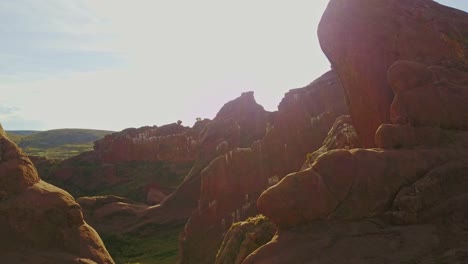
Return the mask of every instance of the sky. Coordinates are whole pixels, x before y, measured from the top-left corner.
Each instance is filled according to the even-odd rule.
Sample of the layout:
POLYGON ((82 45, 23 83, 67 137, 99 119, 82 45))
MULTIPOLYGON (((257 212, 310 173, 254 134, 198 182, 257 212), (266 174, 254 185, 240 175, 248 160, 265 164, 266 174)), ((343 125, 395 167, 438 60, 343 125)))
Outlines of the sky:
MULTIPOLYGON (((302 0, 284 1, 250 0, 225 1, 213 0, 184 1, 132 0, 0 0, 0 109, 0 121, 6 130, 43 130, 59 128, 89 128, 115 130, 148 125, 161 125, 182 120, 184 125, 192 125, 197 117, 213 118, 224 103, 237 97, 244 91, 254 91, 256 100, 268 110, 274 111, 285 93, 290 89, 304 86, 327 71, 331 66, 321 51, 316 34, 317 26, 328 0, 302 0)), ((440 3, 468 11, 468 2, 464 0, 439 0, 440 3)))

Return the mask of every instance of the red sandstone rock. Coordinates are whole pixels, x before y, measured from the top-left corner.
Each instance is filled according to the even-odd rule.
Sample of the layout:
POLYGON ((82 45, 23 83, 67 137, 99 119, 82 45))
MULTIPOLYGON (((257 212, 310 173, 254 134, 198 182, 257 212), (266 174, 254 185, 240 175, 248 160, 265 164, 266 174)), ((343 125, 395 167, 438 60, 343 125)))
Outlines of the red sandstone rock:
POLYGON ((114 134, 108 135, 101 140, 95 142, 94 148, 97 154, 98 159, 103 163, 116 163, 128 161, 158 161, 181 162, 194 161, 196 156, 196 149, 198 142, 198 138, 197 131, 174 123, 160 127, 144 127, 137 129, 128 129, 114 134))
MULTIPOLYGON (((217 157, 219 152, 224 152, 239 148, 245 148, 251 146, 253 142, 262 138, 266 132, 267 124, 271 118, 271 113, 266 111, 254 101, 253 93, 244 93, 238 98, 227 103, 220 111, 212 122, 197 122, 193 129, 199 131, 196 160, 192 168, 176 191, 164 200, 161 204, 154 206, 147 206, 128 201, 115 200, 106 197, 79 199, 85 211, 85 217, 91 223, 105 236, 119 234, 133 236, 157 236, 159 232, 152 227, 160 226, 166 230, 182 230, 185 223, 192 213, 196 210, 200 193, 201 173, 210 162, 217 157), (97 200, 95 202, 89 200, 97 200)), ((210 252, 216 253, 216 249, 212 249, 210 252)), ((96 157, 88 156, 93 161, 96 157)))
POLYGON ((427 0, 401 1, 331 0, 319 27, 319 34, 323 48, 339 75, 347 94, 353 120, 364 146, 374 146, 374 141, 381 149, 333 150, 320 155, 312 165, 299 172, 288 175, 278 184, 265 191, 257 201, 258 210, 278 225, 278 236, 248 257, 243 263, 433 263, 464 263, 468 261, 468 238, 463 230, 468 228, 468 195, 467 191, 468 142, 466 110, 467 104, 467 59, 465 55, 468 47, 463 41, 468 35, 468 15, 427 0))
MULTIPOLYGON (((35 161, 44 178, 78 195, 97 195, 103 190, 113 190, 120 186, 127 184, 131 179, 139 182, 138 186, 125 192, 109 194, 128 195, 140 202, 145 202, 149 193, 143 187, 158 180, 165 181, 164 188, 173 190, 190 169, 197 156, 199 139, 199 134, 210 121, 205 119, 196 123, 192 129, 175 124, 158 127, 144 127, 137 129, 129 129, 108 135, 101 140, 95 142, 94 150, 65 160, 57 165, 53 164, 49 166, 40 160, 35 161), (167 175, 171 175, 174 179, 167 179, 167 175)), ((150 203, 155 203, 154 198, 150 203)))
POLYGON ((99 236, 94 229, 84 222, 80 207, 68 193, 54 186, 40 180, 35 168, 25 154, 13 143, 5 137, 5 132, 0 127, 0 235, 0 253, 3 263, 76 263, 80 261, 87 263, 114 263, 107 251, 99 236))
MULTIPOLYGON (((322 48, 340 77, 346 93, 352 117, 362 144, 367 147, 374 146, 374 133, 381 124, 390 122, 390 114, 389 110, 394 94, 387 79, 387 71, 392 64, 399 60, 413 61, 430 65, 436 65, 452 68, 457 67, 466 70, 467 64, 468 45, 465 44, 468 36, 468 15, 461 11, 441 6, 435 2, 426 0, 402 1, 391 0, 381 1, 355 0, 331 0, 320 22, 318 33, 322 48)), ((403 70, 408 85, 418 86, 424 83, 424 79, 428 74, 427 70, 420 71, 415 68, 403 70), (417 75, 413 75, 413 70, 417 70, 417 75)), ((422 103, 432 97, 422 99, 418 94, 418 101, 422 103)), ((432 110, 425 106, 424 110, 432 110)))
POLYGON ((292 90, 286 94, 268 127, 268 131, 265 137, 248 148, 233 150, 214 159, 201 173, 201 192, 197 211, 193 214, 187 224, 181 239, 181 263, 213 263, 217 248, 221 242, 221 234, 226 231, 232 223, 245 219, 250 216, 256 215, 255 201, 263 190, 276 183, 283 177, 289 173, 299 170, 305 161, 307 153, 312 152, 320 147, 335 119, 339 116, 346 113, 346 108, 342 89, 334 73, 328 72, 306 87, 292 90))
POLYGON ((468 129, 468 72, 440 67, 428 67, 422 64, 408 61, 397 61, 388 69, 388 78, 390 86, 394 90, 395 96, 390 110, 392 123, 416 126, 421 126, 438 127, 446 129, 468 129))
POLYGON ((338 149, 351 149, 359 147, 360 143, 355 130, 351 119, 349 115, 347 115, 338 117, 335 121, 323 143, 322 147, 312 153, 307 155, 307 159, 301 170, 303 170, 311 166, 320 155, 325 153, 331 150, 338 149))

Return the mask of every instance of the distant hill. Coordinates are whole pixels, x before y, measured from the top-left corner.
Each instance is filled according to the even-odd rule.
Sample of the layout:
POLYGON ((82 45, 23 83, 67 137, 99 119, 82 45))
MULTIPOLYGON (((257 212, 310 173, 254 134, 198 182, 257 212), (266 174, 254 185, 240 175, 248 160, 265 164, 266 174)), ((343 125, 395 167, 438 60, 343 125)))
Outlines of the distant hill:
POLYGON ((86 151, 92 150, 93 146, 93 142, 104 137, 104 136, 114 132, 112 131, 85 129, 54 129, 56 130, 40 131, 31 131, 27 130, 13 131, 7 131, 8 136, 24 150, 29 155, 40 156, 44 156, 51 159, 63 159, 74 156, 86 151))
POLYGON ((30 130, 7 130, 6 132, 9 134, 13 134, 23 136, 27 136, 38 133, 43 132, 44 131, 30 130))

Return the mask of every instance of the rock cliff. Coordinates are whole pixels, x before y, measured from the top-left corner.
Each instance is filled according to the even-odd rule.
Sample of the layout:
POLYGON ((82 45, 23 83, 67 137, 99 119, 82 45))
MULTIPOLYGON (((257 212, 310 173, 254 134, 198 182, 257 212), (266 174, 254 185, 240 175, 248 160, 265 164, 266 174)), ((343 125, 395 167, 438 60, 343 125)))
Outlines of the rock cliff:
MULTIPOLYGON (((196 158, 191 169, 177 189, 156 206, 147 206, 124 199, 113 197, 95 197, 85 198, 78 200, 84 209, 89 220, 103 236, 107 242, 110 238, 115 241, 115 235, 128 238, 132 240, 143 237, 150 237, 163 240, 167 236, 171 236, 175 233, 179 234, 187 220, 198 207, 203 170, 217 157, 237 148, 246 148, 250 146, 256 141, 264 137, 273 114, 264 110, 255 100, 252 92, 248 92, 224 105, 214 119, 200 129, 196 151, 196 158)), ((177 241, 172 246, 177 250, 177 241)), ((211 254, 216 254, 216 249, 212 250, 211 254)), ((142 260, 135 257, 135 261, 142 260)))
POLYGON ((438 4, 428 0, 406 1, 387 0, 377 1, 355 0, 331 0, 320 24, 319 35, 323 48, 339 75, 345 90, 354 125, 364 146, 378 146, 372 149, 337 149, 322 153, 300 171, 286 176, 281 182, 265 191, 257 201, 258 209, 278 226, 278 236, 249 256, 243 263, 464 263, 468 260, 468 237, 466 233, 468 220, 468 174, 468 120, 466 115, 468 103, 467 62, 466 58, 468 30, 468 14, 438 4))
MULTIPOLYGON (((323 16, 319 26, 318 33, 322 49, 339 75, 346 93, 351 115, 362 144, 367 147, 374 147, 374 133, 380 125, 391 121, 390 106, 393 101, 395 94, 387 75, 389 69, 396 61, 403 60, 421 63, 426 65, 466 71, 467 67, 468 38, 468 23, 465 12, 446 7, 429 0, 400 1, 396 0, 379 1, 357 0, 331 0, 323 16)), ((415 88, 424 86, 425 78, 431 79, 431 72, 406 65, 393 69, 392 75, 402 74, 401 78, 405 79, 415 88), (415 77, 412 70, 417 70, 415 77), (411 67, 405 69, 401 67, 411 67)), ((437 111, 434 109, 428 109, 426 105, 438 100, 432 96, 430 101, 420 99, 418 103, 424 103, 420 110, 437 111)), ((447 93, 451 90, 447 87, 447 93)))
POLYGON ((146 202, 151 205, 161 200, 153 199, 154 195, 149 193, 152 189, 147 186, 156 184, 167 190, 163 194, 168 195, 180 184, 193 165, 197 155, 200 133, 210 121, 206 119, 196 123, 192 129, 175 123, 159 127, 144 127, 136 129, 129 129, 106 136, 102 139, 95 142, 94 151, 86 152, 58 163, 51 164, 39 159, 34 160, 44 178, 53 183, 68 190, 76 196, 103 195, 113 194, 127 197, 139 202, 146 202))
POLYGON ((187 223, 181 238, 181 263, 213 263, 216 253, 225 233, 233 223, 240 221, 257 214, 255 202, 263 190, 276 183, 289 173, 299 170, 306 159, 307 154, 317 150, 321 145, 337 117, 347 113, 342 88, 334 72, 330 71, 306 87, 292 90, 286 94, 267 129, 266 135, 260 140, 248 148, 235 149, 217 157, 201 172, 201 191, 197 209, 192 215, 187 223))

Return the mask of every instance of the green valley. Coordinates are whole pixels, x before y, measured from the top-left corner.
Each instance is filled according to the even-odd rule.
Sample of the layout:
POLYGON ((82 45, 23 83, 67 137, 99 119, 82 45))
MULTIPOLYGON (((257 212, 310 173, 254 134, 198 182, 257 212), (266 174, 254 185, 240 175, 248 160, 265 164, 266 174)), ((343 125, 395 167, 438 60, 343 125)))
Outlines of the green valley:
POLYGON ((113 131, 86 129, 54 129, 56 130, 40 131, 24 131, 20 130, 12 131, 6 131, 9 137, 29 155, 46 157, 50 159, 65 159, 93 149, 93 142, 102 138, 106 135, 114 132, 113 131))

